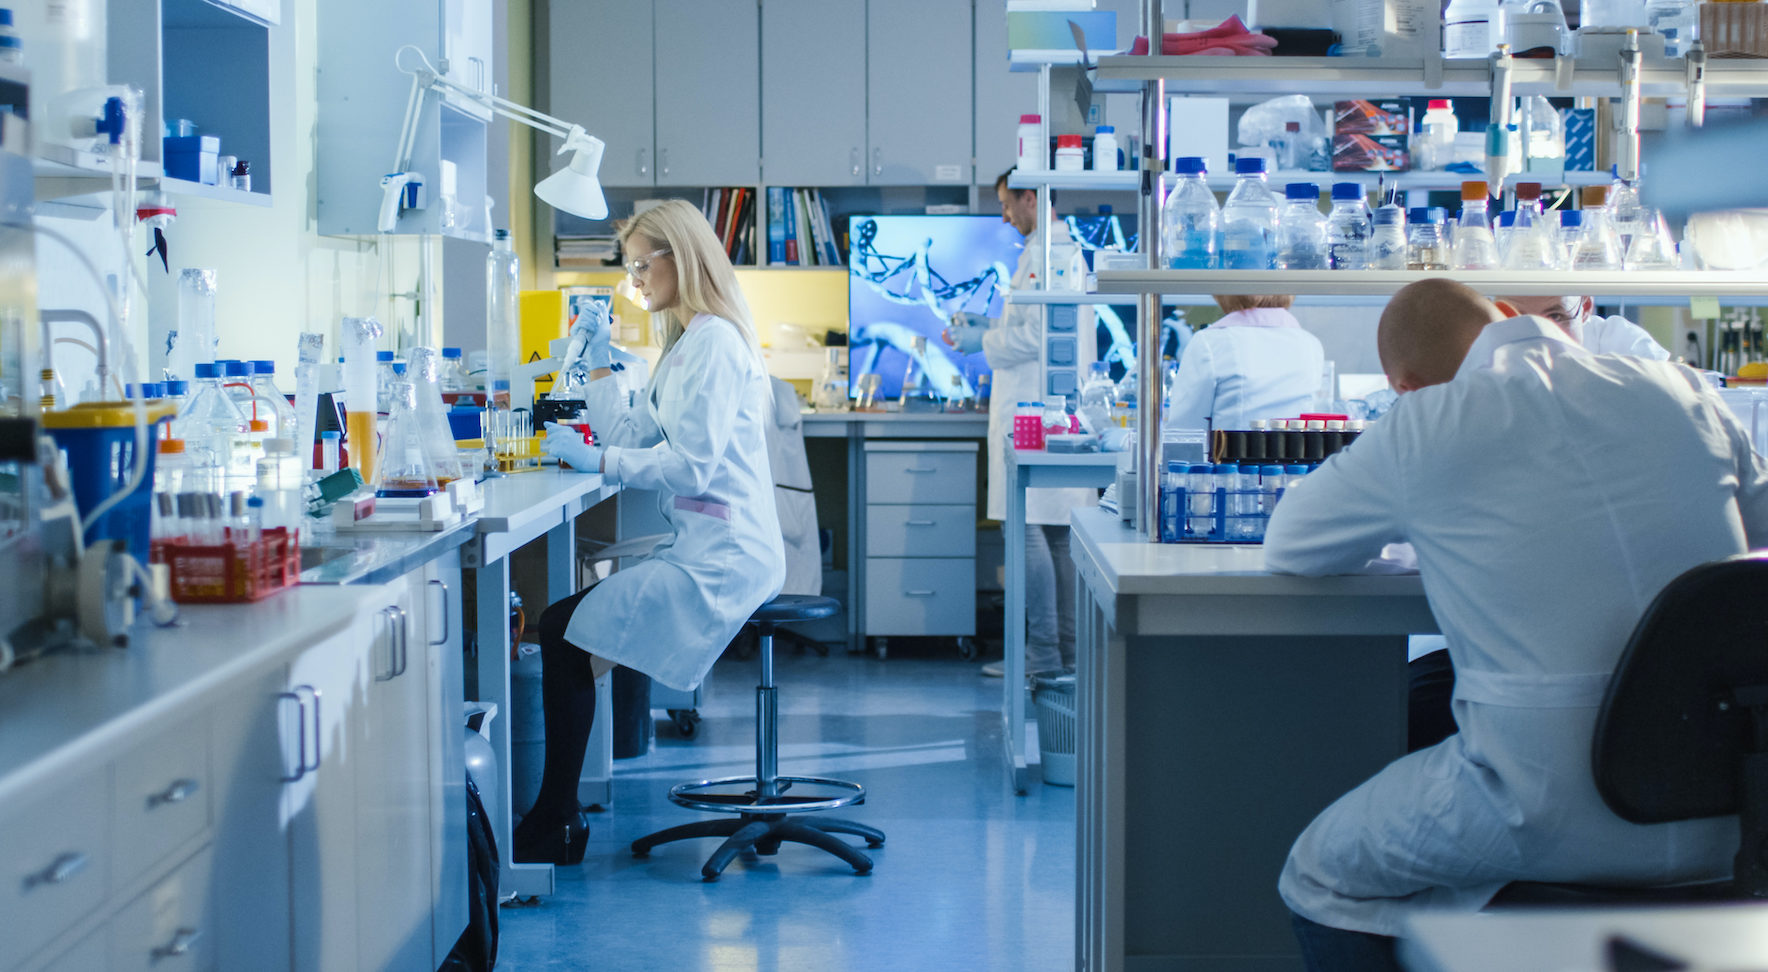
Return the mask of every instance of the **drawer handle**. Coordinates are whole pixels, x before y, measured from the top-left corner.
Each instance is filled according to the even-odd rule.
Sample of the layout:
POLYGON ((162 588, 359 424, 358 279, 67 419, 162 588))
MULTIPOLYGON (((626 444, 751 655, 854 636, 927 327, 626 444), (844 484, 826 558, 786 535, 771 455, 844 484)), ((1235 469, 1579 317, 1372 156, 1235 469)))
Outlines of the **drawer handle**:
POLYGON ((905 471, 909 473, 934 473, 938 471, 937 467, 905 467, 905 471))
POLYGON ((297 750, 296 771, 294 775, 280 777, 281 782, 288 783, 296 782, 305 776, 308 771, 307 763, 306 736, 305 726, 306 720, 306 708, 304 700, 299 694, 292 692, 282 692, 277 695, 279 705, 284 700, 294 701, 297 706, 296 738, 298 746, 297 750))
POLYGON ((904 592, 905 596, 918 597, 930 597, 935 596, 936 592, 932 590, 909 590, 904 592))
POLYGON ((65 883, 83 870, 89 862, 88 855, 76 852, 67 852, 58 856, 43 870, 27 876, 23 887, 28 891, 40 885, 52 885, 65 883))
POLYGON ((196 793, 200 787, 198 781, 190 779, 180 779, 175 781, 165 790, 149 797, 147 803, 149 810, 163 805, 177 804, 183 802, 196 793))
POLYGON ((428 580, 428 585, 440 592, 441 598, 441 608, 440 612, 442 633, 439 639, 428 642, 432 646, 438 646, 446 644, 451 636, 451 621, 448 610, 450 590, 446 582, 438 579, 428 580))
POLYGON ((910 526, 936 526, 938 521, 930 520, 920 520, 909 520, 905 521, 905 525, 910 526))
POLYGON ((190 952, 202 935, 202 931, 192 928, 182 927, 177 930, 169 943, 153 948, 151 954, 152 959, 157 962, 162 959, 182 957, 190 952))

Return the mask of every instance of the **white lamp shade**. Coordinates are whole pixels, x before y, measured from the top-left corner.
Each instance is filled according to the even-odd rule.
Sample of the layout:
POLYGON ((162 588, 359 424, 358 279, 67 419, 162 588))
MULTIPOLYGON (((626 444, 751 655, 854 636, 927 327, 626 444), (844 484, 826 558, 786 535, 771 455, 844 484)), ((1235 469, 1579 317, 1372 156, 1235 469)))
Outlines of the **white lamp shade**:
POLYGON ((587 219, 602 219, 608 216, 608 208, 598 177, 604 146, 600 140, 590 137, 578 142, 569 165, 557 171, 536 185, 534 192, 543 201, 557 209, 587 219))

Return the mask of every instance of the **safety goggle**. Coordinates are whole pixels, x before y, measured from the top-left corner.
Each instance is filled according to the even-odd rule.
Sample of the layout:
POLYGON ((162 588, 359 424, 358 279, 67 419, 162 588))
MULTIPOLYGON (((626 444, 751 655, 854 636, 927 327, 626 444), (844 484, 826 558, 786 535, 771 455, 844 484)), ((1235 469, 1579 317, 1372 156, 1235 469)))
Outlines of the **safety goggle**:
POLYGON ((629 276, 635 279, 640 278, 647 274, 653 261, 658 257, 670 255, 671 251, 667 248, 661 248, 651 252, 640 258, 625 264, 624 268, 629 276))

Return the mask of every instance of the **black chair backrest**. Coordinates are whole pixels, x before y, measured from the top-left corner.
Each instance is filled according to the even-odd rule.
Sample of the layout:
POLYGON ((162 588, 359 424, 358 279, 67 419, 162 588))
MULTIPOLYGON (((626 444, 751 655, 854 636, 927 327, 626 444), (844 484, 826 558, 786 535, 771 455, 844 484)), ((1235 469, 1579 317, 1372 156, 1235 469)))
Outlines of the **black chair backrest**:
POLYGON ((1609 683, 1594 734, 1593 765, 1595 781, 1603 799, 1618 816, 1635 823, 1656 823, 1739 813, 1741 806, 1740 768, 1745 754, 1760 750, 1748 697, 1768 688, 1768 553, 1757 553, 1700 565, 1675 578, 1653 601, 1637 625, 1609 683))

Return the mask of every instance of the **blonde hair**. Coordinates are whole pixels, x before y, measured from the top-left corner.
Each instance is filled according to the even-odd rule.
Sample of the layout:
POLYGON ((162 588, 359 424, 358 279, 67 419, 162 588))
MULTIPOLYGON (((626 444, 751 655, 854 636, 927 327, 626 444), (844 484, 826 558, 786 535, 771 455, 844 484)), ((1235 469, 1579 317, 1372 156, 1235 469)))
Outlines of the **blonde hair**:
POLYGON ((1292 306, 1294 297, 1287 295, 1258 295, 1254 296, 1238 295, 1216 295, 1214 300, 1224 313, 1230 313, 1257 308, 1280 309, 1287 309, 1292 306))
POLYGON ((727 320, 736 326, 760 362, 761 354, 756 329, 726 252, 699 208, 685 201, 674 198, 619 223, 618 232, 623 249, 630 254, 629 239, 639 235, 670 252, 677 276, 675 306, 656 312, 663 322, 662 349, 667 355, 694 317, 704 312, 727 320))

